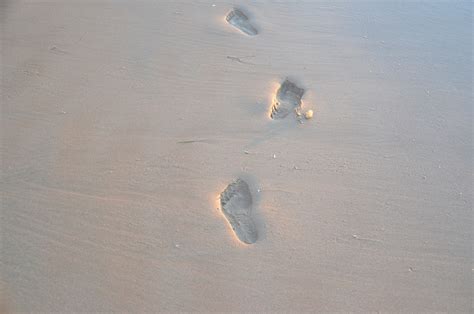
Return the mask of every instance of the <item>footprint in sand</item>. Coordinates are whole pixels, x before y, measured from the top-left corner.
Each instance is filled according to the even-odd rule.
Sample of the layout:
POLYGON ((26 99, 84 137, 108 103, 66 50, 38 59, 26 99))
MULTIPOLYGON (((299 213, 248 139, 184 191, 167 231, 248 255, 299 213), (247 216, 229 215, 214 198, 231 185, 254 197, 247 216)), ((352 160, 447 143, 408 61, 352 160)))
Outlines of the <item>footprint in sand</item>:
POLYGON ((250 23, 248 17, 241 11, 237 9, 233 10, 227 14, 226 19, 227 22, 235 27, 244 33, 251 36, 257 35, 258 33, 257 29, 250 23))
POLYGON ((252 211, 253 207, 253 200, 248 183, 239 178, 228 185, 224 191, 220 195, 220 199, 221 209, 226 217, 239 240, 248 244, 256 243, 258 236, 258 234, 252 211))
POLYGON ((286 79, 281 85, 277 92, 272 106, 271 115, 270 115, 272 119, 282 119, 292 112, 294 112, 299 115, 301 108, 301 99, 305 91, 304 89, 299 87, 294 83, 287 79, 286 79))

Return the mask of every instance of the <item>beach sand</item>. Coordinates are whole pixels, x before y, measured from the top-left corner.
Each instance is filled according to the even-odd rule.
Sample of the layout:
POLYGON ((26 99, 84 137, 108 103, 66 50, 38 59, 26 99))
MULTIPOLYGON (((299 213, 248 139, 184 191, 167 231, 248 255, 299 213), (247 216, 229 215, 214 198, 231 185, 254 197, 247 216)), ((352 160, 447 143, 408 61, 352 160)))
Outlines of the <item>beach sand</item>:
POLYGON ((470 312, 472 306, 472 4, 459 2, 328 2, 134 1, 30 1, 6 1, 1 4, 2 138, 1 291, 5 312, 183 311, 325 311, 470 312), (244 178, 250 189, 257 239, 252 245, 240 242, 220 207, 220 195, 236 178, 244 178), (291 115, 278 121, 270 118, 271 107, 280 84, 288 78, 304 90, 301 109, 315 112, 310 121, 291 115), (237 5, 258 33, 250 37, 226 21, 226 15, 237 5))

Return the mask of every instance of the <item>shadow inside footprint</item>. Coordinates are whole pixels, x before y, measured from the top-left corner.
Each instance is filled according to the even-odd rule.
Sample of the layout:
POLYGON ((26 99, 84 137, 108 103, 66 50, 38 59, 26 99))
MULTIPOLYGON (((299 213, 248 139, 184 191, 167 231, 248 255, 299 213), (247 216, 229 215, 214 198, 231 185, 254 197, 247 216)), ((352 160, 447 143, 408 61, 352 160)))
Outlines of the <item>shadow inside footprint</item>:
POLYGON ((252 212, 254 204, 248 183, 242 179, 238 178, 227 186, 225 190, 220 195, 220 202, 222 210, 239 240, 248 244, 252 244, 256 242, 258 238, 258 233, 252 212))
POLYGON ((286 79, 281 85, 277 92, 272 106, 271 115, 271 119, 282 119, 295 110, 299 112, 301 108, 301 99, 305 91, 304 89, 299 87, 294 83, 286 79))
POLYGON ((227 22, 235 27, 244 33, 251 36, 257 35, 258 33, 257 29, 250 23, 248 17, 241 11, 237 9, 233 10, 227 14, 226 19, 227 22))

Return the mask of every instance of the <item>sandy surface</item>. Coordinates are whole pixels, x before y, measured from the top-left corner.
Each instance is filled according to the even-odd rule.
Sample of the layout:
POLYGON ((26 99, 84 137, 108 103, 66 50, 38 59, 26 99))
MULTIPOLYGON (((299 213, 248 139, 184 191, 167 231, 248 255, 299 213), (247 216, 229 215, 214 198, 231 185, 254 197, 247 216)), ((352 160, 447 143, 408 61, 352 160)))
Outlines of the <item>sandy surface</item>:
POLYGON ((260 33, 247 36, 224 21, 234 2, 178 1, 30 1, 4 1, 0 6, 2 29, 2 170, 1 259, 3 304, 11 311, 335 311, 466 312, 472 309, 472 7, 471 3, 323 2, 309 1, 300 3, 260 1, 240 5, 260 33), (219 194, 240 174, 251 180, 256 212, 261 221, 257 242, 247 246, 238 241, 219 208, 219 194), (314 109, 314 118, 301 125, 293 119, 274 121, 268 117, 272 99, 280 83, 288 77, 304 87, 303 110, 314 109))

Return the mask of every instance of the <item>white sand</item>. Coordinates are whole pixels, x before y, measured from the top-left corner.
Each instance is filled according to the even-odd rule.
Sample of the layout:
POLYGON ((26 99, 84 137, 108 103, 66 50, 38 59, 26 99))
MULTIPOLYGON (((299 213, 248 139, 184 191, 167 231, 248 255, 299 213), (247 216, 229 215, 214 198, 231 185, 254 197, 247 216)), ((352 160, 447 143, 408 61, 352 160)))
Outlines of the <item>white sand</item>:
POLYGON ((462 312, 471 310, 472 287, 472 7, 470 3, 320 2, 308 1, 303 3, 262 1, 243 5, 260 33, 250 38, 226 23, 225 16, 232 7, 232 2, 180 1, 10 1, 0 4, 2 24, 2 243, 1 260, 4 307, 10 311, 339 311, 462 312), (239 244, 218 208, 218 194, 240 173, 246 173, 261 190, 256 205, 264 225, 255 245, 239 244), (267 117, 274 91, 287 76, 306 88, 303 109, 314 109, 314 118, 300 125, 293 120, 273 121, 267 117))

